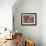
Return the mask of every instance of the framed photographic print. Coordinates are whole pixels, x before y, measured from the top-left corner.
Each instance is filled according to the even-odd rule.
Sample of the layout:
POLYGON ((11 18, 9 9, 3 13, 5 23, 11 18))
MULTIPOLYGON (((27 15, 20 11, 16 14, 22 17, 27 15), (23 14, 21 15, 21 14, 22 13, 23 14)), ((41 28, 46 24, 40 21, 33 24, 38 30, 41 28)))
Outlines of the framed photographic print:
POLYGON ((36 25, 37 23, 37 13, 21 13, 21 25, 36 25))

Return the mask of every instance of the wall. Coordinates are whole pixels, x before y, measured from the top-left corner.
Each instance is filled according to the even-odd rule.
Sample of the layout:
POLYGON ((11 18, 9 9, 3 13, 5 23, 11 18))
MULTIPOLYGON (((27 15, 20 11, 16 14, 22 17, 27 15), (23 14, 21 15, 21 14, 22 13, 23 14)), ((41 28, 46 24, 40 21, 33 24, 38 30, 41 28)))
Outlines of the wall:
MULTIPOLYGON (((3 31, 4 29, 2 31, 1 27, 5 28, 3 27, 5 27, 9 29, 10 30, 11 30, 13 25, 11 24, 13 23, 12 18, 12 14, 13 16, 12 11, 12 7, 16 1, 17 0, 0 0, 0 31, 1 35, 0 33, 0 38, 5 38, 5 34, 6 36, 11 34, 10 33, 7 29, 7 32, 3 31), (2 32, 2 33, 1 34, 1 32, 2 32)), ((9 38, 9 37, 8 36, 8 38, 9 38)))
POLYGON ((46 0, 42 0, 41 3, 41 22, 40 20, 41 24, 40 23, 41 27, 41 36, 42 40, 41 38, 42 44, 42 46, 46 46, 46 0))
MULTIPOLYGON (((36 45, 37 46, 41 46, 41 36, 40 32, 41 34, 40 25, 40 17, 41 13, 40 15, 41 5, 41 1, 39 0, 23 0, 23 2, 22 0, 20 4, 15 3, 17 4, 17 8, 15 4, 13 8, 14 18, 15 30, 18 30, 18 32, 22 32, 23 34, 23 36, 26 40, 26 38, 29 39, 34 40, 36 45), (21 13, 37 13, 37 25, 35 26, 22 26, 21 23, 21 13)), ((19 0, 17 1, 20 2, 19 0)))
POLYGON ((29 39, 34 39, 35 42, 36 42, 37 46, 39 45, 40 46, 39 44, 41 43, 39 41, 40 41, 40 31, 41 31, 41 37, 42 39, 41 40, 42 41, 42 46, 46 46, 46 36, 45 36, 46 35, 46 0, 41 0, 41 13, 40 13, 40 0, 26 0, 24 1, 24 0, 21 2, 21 0, 19 1, 17 0, 17 3, 16 3, 16 0, 0 0, 0 28, 1 26, 6 27, 11 29, 12 28, 12 7, 14 5, 15 7, 13 7, 13 11, 15 16, 15 29, 20 31, 20 32, 23 32, 25 38, 27 37, 28 38, 28 36, 29 36, 29 39), (23 13, 23 12, 30 12, 31 13, 31 12, 37 12, 38 15, 37 15, 37 26, 21 26, 21 13, 23 13), (14 3, 15 3, 15 6, 14 3), (40 14, 42 14, 40 15, 40 14), (43 22, 45 22, 43 23, 43 22), (28 34, 28 36, 27 35, 28 34), (37 35, 37 34, 39 34, 37 35), (19 2, 19 3, 18 3, 19 2), (17 5, 18 4, 18 5, 17 5), (29 35, 30 35, 30 36, 29 35), (25 37, 26 36, 26 37, 25 37))
POLYGON ((15 0, 0 0, 0 27, 6 27, 10 29, 12 29, 12 8, 13 4, 17 1, 15 0))

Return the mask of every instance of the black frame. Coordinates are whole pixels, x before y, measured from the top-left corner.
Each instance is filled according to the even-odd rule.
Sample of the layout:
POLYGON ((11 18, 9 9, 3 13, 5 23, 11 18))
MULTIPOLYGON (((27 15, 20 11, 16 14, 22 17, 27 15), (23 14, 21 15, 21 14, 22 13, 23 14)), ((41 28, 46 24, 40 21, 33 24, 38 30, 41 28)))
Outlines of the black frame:
POLYGON ((28 25, 31 26, 29 25, 33 26, 37 25, 37 13, 21 13, 21 25, 28 25), (28 14, 34 14, 35 16, 35 24, 24 24, 22 23, 22 19, 23 15, 25 15, 26 14, 30 15, 28 14))

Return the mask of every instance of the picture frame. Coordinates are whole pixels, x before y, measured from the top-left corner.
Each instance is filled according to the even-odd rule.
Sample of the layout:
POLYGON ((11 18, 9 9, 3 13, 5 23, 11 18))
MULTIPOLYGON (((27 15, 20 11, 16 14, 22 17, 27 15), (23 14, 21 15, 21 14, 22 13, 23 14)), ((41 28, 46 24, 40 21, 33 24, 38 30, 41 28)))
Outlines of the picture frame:
POLYGON ((21 25, 29 25, 34 26, 32 25, 37 25, 37 13, 21 13, 21 25))

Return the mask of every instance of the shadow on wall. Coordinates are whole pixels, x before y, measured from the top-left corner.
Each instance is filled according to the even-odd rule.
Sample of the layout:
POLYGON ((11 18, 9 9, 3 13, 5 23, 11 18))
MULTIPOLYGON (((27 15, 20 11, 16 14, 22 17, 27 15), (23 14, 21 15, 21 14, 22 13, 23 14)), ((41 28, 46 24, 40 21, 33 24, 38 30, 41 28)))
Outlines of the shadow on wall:
POLYGON ((13 13, 14 11, 13 10, 15 10, 19 7, 17 6, 21 6, 19 5, 24 1, 22 0, 17 0, 16 2, 12 7, 13 11, 12 9, 13 13))

